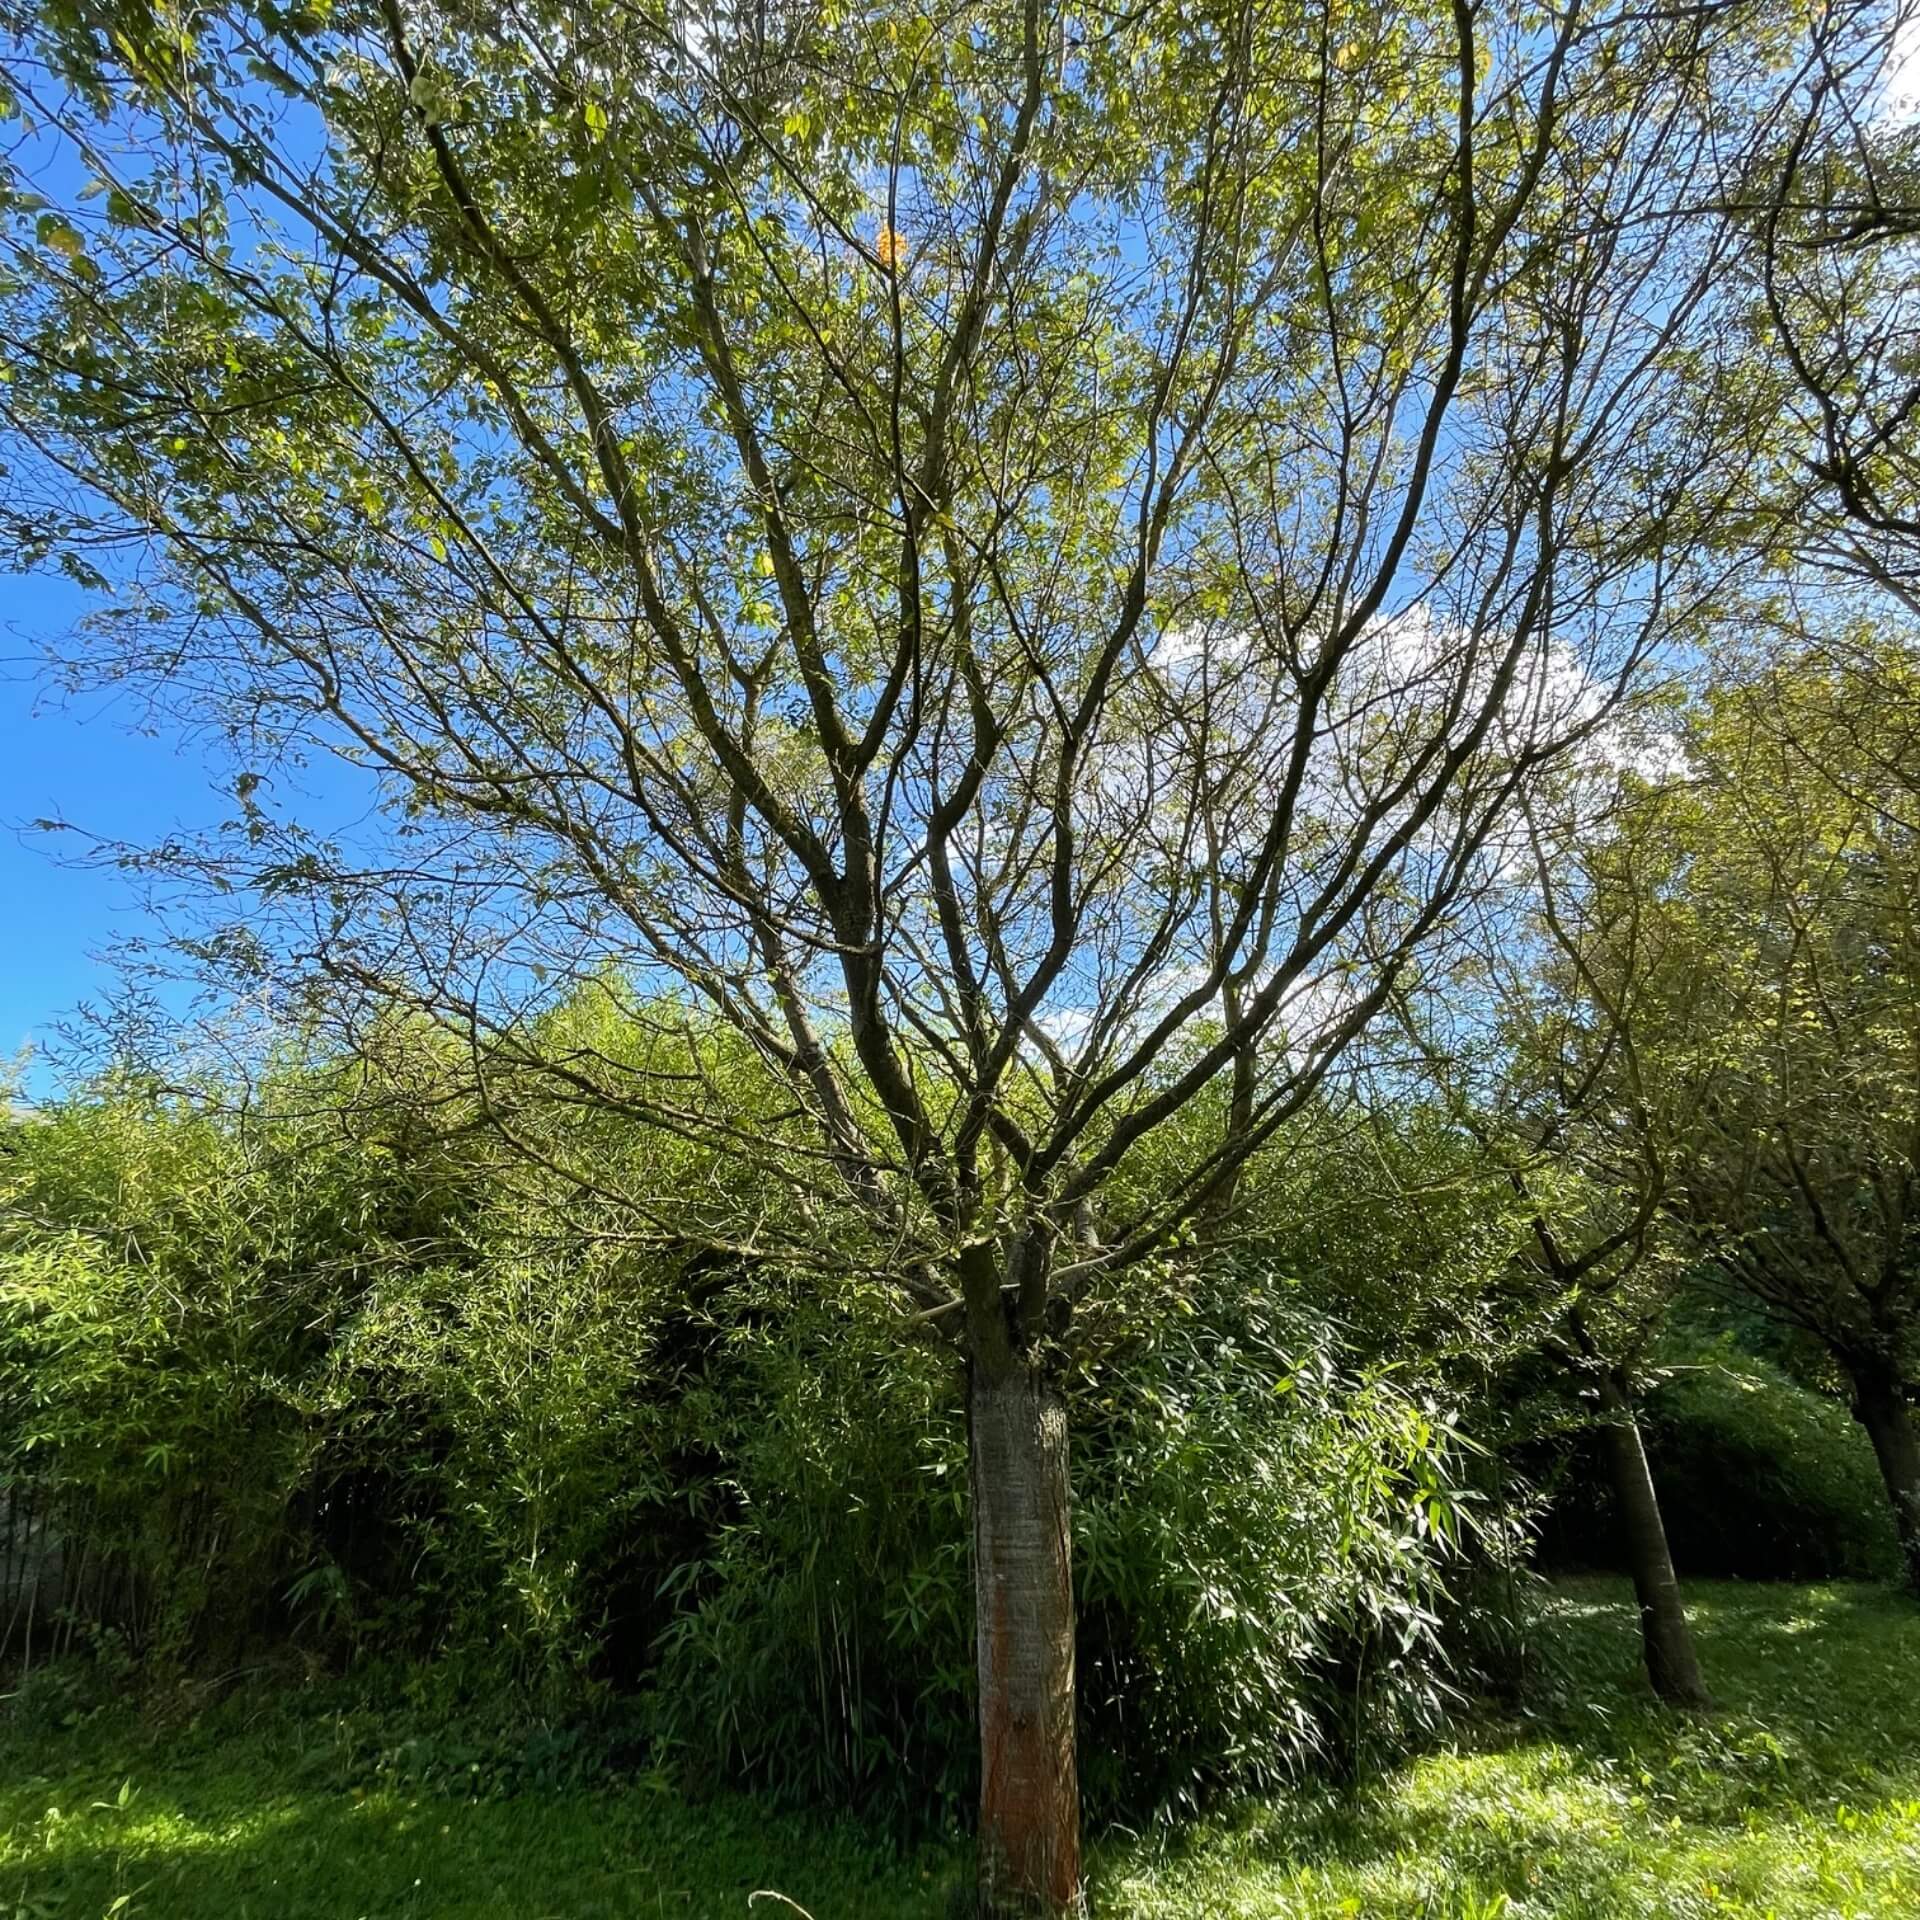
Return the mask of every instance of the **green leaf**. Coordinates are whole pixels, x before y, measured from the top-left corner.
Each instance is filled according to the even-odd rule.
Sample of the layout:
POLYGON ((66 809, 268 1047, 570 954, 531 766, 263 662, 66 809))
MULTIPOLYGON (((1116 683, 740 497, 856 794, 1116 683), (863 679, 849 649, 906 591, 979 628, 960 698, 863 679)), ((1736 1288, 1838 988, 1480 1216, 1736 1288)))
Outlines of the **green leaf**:
POLYGON ((36 237, 39 243, 72 262, 84 255, 85 243, 81 234, 58 214, 49 212, 40 215, 36 222, 36 237))

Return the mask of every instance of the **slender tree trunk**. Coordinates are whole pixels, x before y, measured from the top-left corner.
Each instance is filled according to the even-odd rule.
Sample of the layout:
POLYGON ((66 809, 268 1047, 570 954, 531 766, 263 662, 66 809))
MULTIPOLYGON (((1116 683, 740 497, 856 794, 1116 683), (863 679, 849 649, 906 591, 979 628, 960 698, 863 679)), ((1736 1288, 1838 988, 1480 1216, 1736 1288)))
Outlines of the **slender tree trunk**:
POLYGON ((1646 1668, 1655 1693, 1670 1705, 1703 1709, 1711 1704, 1698 1662, 1637 1419, 1626 1383, 1610 1368, 1600 1372, 1600 1400, 1606 1421, 1604 1439, 1623 1540, 1638 1603, 1646 1668))
POLYGON ((976 1569, 977 1649, 982 1765, 980 1816, 980 1913, 986 1917, 1083 1912, 1075 1738, 1075 1628, 1070 1562, 1067 1423, 1064 1403, 1024 1361, 991 1368, 975 1360, 970 1391, 970 1450, 976 1569))
POLYGON ((1908 1588, 1920 1597, 1920 1429, 1891 1368, 1876 1362, 1848 1364, 1854 1388, 1853 1411, 1870 1438, 1890 1503, 1904 1559, 1908 1588))

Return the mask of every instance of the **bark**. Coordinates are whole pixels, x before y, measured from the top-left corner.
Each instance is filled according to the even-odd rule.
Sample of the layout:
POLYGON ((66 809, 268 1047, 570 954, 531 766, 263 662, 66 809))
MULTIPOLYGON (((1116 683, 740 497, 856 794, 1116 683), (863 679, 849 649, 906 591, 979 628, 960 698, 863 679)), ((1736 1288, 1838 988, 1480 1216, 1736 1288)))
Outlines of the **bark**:
POLYGON ((1670 1705, 1703 1709, 1711 1704, 1698 1662, 1641 1435, 1626 1383, 1610 1370, 1600 1374, 1600 1402, 1606 1418, 1605 1444, 1624 1546, 1638 1604, 1646 1669, 1655 1693, 1670 1705))
POLYGON ((1853 1411, 1871 1441, 1892 1510, 1905 1565, 1907 1587, 1920 1597, 1920 1429, 1893 1370, 1880 1364, 1858 1363, 1848 1366, 1854 1386, 1853 1411))
POLYGON ((987 1916, 1083 1912, 1075 1740, 1075 1629, 1070 1562, 1067 1426, 1065 1404, 1028 1366, 1018 1360, 991 1370, 976 1361, 970 1393, 970 1449, 976 1568, 977 1651, 982 1759, 980 1818, 980 1913, 987 1916))

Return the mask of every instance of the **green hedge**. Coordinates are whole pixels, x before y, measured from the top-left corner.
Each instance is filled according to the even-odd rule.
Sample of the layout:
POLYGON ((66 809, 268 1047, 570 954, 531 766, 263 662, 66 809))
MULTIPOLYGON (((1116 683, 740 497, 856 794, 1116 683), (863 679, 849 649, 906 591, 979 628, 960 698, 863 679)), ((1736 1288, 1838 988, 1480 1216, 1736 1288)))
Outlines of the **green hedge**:
MULTIPOLYGON (((18 1126, 0 1169, 0 1479, 101 1576, 68 1589, 67 1606, 147 1667, 178 1671, 290 1637, 334 1661, 414 1660, 413 1679, 455 1716, 510 1700, 529 1725, 612 1719, 685 1773, 920 1818, 970 1799, 976 1766, 963 1373, 951 1352, 903 1335, 896 1299, 872 1280, 712 1260, 580 1229, 567 1205, 489 1167, 485 1139, 448 1125, 396 1131, 409 1102, 373 1102, 353 1075, 295 1075, 240 1120, 130 1085, 18 1126)), ((1350 1768, 1374 1741, 1440 1718, 1442 1585, 1471 1525, 1461 1446, 1421 1369, 1366 1363, 1297 1289, 1257 1272, 1195 1272, 1191 1263, 1132 1278, 1097 1367, 1062 1371, 1073 1433, 1087 1790, 1092 1811, 1141 1814, 1316 1767, 1350 1768)), ((640 1134, 625 1177, 671 1195, 640 1134)))
MULTIPOLYGON (((1641 1422, 1676 1568, 1684 1576, 1790 1580, 1899 1578, 1899 1553, 1870 1445, 1843 1405, 1724 1339, 1667 1354, 1662 1379, 1645 1397, 1641 1422)), ((1550 1565, 1608 1567, 1618 1564, 1614 1515, 1596 1435, 1590 1431, 1574 1436, 1550 1471, 1552 1500, 1542 1533, 1542 1553, 1550 1565)))
POLYGON ((1684 1573, 1757 1579, 1899 1578, 1898 1547, 1870 1444, 1843 1404, 1792 1379, 1776 1366, 1721 1343, 1677 1367, 1651 1398, 1646 1438, 1678 1568, 1684 1573))

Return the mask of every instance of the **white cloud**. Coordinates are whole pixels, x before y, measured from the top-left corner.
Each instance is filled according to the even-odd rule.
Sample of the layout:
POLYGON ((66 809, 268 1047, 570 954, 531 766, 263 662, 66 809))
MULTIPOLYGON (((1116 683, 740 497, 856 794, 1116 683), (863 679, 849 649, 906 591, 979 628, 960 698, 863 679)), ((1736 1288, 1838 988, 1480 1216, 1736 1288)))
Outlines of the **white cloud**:
POLYGON ((1899 127, 1920 123, 1920 10, 1903 11, 1894 30, 1889 56, 1881 76, 1880 93, 1875 116, 1882 124, 1899 127))

